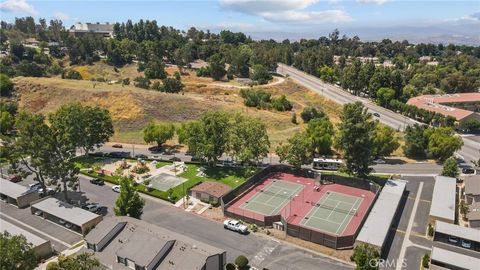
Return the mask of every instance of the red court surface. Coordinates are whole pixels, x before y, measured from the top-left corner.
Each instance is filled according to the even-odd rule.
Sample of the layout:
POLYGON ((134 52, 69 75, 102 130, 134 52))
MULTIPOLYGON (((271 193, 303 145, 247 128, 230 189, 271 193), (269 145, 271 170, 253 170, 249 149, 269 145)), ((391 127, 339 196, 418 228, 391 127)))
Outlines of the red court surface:
MULTIPOLYGON (((336 184, 332 184, 322 185, 319 191, 314 191, 315 183, 314 179, 296 176, 285 173, 276 173, 270 175, 262 182, 239 196, 226 210, 231 213, 261 221, 265 221, 265 216, 259 212, 255 212, 244 207, 254 196, 259 193, 262 188, 277 180, 281 180, 303 185, 303 189, 294 195, 293 199, 289 200, 283 207, 279 209, 278 213, 271 214, 276 215, 280 214, 286 220, 288 224, 304 227, 301 223, 307 214, 315 207, 314 205, 321 200, 324 195, 328 193, 338 193, 362 199, 356 210, 356 215, 352 215, 350 220, 343 231, 342 229, 337 236, 355 235, 373 201, 376 195, 372 192, 367 190, 336 184)), ((318 231, 322 230, 309 227, 309 229, 313 229, 318 231)), ((331 234, 331 233, 324 231, 324 233, 331 234)))

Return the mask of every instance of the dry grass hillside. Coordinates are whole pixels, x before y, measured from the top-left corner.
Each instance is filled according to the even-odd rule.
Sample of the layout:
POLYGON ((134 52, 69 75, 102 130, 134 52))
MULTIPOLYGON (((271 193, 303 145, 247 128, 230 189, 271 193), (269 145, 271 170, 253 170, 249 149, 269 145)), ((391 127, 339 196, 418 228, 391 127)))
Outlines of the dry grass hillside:
MULTIPOLYGON (((14 78, 15 87, 21 108, 26 110, 45 114, 55 110, 60 106, 69 102, 78 102, 88 105, 98 105, 108 109, 111 113, 116 131, 113 141, 136 143, 143 143, 141 131, 150 121, 178 123, 196 119, 204 112, 210 110, 232 112, 242 112, 262 120, 267 125, 272 144, 275 145, 303 128, 303 124, 295 125, 291 123, 291 112, 281 112, 261 110, 244 106, 243 100, 239 95, 240 88, 238 82, 214 82, 209 78, 199 78, 192 72, 186 72, 182 76, 182 81, 186 86, 182 94, 169 94, 137 88, 132 85, 122 87, 120 84, 94 83, 87 78, 102 78, 107 81, 120 79, 128 77, 132 80, 137 76, 141 75, 133 64, 115 71, 113 67, 101 63, 90 66, 79 66, 73 67, 81 73, 85 80, 65 80, 58 77, 54 78, 40 78, 20 77, 14 78)), ((301 122, 299 115, 305 106, 313 106, 323 109, 333 122, 337 124, 340 106, 298 85, 287 79, 275 78, 274 82, 264 87, 276 95, 284 94, 293 102, 298 121, 301 122)), ((177 68, 170 67, 166 70, 171 75, 177 68)))

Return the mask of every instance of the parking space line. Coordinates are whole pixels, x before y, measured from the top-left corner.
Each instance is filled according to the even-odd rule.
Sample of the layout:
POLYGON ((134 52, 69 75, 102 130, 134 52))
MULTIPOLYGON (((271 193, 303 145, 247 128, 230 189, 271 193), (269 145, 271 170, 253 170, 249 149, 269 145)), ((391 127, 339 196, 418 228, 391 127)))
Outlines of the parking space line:
POLYGON ((21 224, 21 225, 34 231, 55 241, 67 247, 68 248, 72 245, 59 239, 41 231, 27 224, 1 212, 0 211, 0 216, 3 216, 16 222, 17 223, 21 224))

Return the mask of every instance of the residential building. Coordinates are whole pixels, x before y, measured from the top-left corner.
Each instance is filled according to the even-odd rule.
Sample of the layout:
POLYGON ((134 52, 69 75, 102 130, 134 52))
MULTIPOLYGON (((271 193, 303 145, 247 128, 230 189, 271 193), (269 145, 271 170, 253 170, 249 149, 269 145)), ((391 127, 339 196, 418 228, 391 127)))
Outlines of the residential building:
POLYGON ((442 95, 425 95, 414 97, 408 100, 407 104, 433 112, 439 113, 445 116, 450 116, 455 118, 458 123, 458 126, 461 128, 467 120, 472 119, 480 120, 480 92, 475 93, 461 93, 442 95))
POLYGON ((128 217, 114 217, 110 218, 106 218, 89 233, 85 237, 88 249, 94 252, 94 256, 106 267, 110 269, 121 269, 150 270, 161 269, 180 270, 184 269, 199 270, 219 270, 224 269, 226 262, 226 252, 217 248, 197 241, 182 235, 143 221, 128 217))
POLYGON ((224 195, 231 191, 231 187, 222 183, 214 182, 204 182, 191 188, 189 191, 189 195, 202 201, 214 204, 218 204, 220 202, 220 198, 224 195))
POLYGON ((464 182, 464 189, 463 193, 464 199, 467 204, 471 204, 476 202, 480 202, 480 175, 475 175, 473 176, 467 177, 464 182))
POLYGON ((480 202, 475 202, 468 206, 468 212, 466 216, 468 221, 468 226, 472 228, 480 229, 480 202))
POLYGON ((71 27, 69 31, 72 35, 76 36, 80 36, 85 34, 86 33, 92 33, 96 35, 98 35, 102 37, 109 38, 113 37, 113 24, 105 23, 106 24, 94 23, 84 23, 78 22, 72 26, 71 27))
POLYGON ((470 270, 477 269, 480 264, 480 259, 470 256, 445 249, 437 247, 433 247, 431 254, 431 264, 429 268, 431 270, 447 269, 456 270, 470 270))
POLYGON ((435 184, 432 197, 431 206, 430 204, 429 223, 434 224, 438 220, 453 224, 455 220, 456 202, 456 179, 451 177, 439 176, 435 176, 435 184))

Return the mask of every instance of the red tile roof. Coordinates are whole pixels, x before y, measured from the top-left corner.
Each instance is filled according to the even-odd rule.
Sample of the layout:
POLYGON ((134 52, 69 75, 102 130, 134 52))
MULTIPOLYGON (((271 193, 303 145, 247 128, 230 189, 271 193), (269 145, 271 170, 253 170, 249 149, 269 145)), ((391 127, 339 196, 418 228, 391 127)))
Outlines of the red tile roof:
POLYGON ((204 182, 200 184, 191 188, 192 193, 193 192, 199 192, 206 193, 214 197, 219 198, 226 194, 227 193, 231 190, 231 187, 222 183, 214 182, 204 182))
POLYGON ((407 104, 415 106, 429 111, 436 112, 442 114, 446 116, 451 116, 459 120, 460 120, 474 113, 474 112, 462 109, 451 107, 446 105, 442 105, 442 103, 474 102, 476 101, 480 102, 480 93, 457 93, 459 94, 437 95, 425 95, 414 97, 408 100, 407 104))

